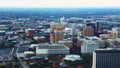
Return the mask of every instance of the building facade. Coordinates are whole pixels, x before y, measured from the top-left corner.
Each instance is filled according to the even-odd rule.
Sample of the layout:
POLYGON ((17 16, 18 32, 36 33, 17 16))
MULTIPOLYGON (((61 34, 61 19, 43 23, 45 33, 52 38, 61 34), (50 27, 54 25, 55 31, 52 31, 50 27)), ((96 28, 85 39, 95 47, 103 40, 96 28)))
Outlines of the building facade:
POLYGON ((99 49, 93 52, 93 63, 92 68, 120 68, 120 63, 119 65, 120 61, 120 50, 116 49, 99 49))
POLYGON ((51 25, 51 29, 50 40, 51 43, 59 43, 57 42, 64 39, 64 36, 63 31, 64 27, 59 21, 57 24, 53 26, 54 25, 51 25))
POLYGON ((94 36, 94 28, 93 28, 90 26, 86 26, 83 30, 83 36, 94 36))
POLYGON ((36 55, 40 55, 45 54, 47 55, 52 54, 69 54, 70 52, 69 48, 63 44, 46 44, 48 45, 44 44, 39 44, 38 46, 37 44, 36 51, 36 55))

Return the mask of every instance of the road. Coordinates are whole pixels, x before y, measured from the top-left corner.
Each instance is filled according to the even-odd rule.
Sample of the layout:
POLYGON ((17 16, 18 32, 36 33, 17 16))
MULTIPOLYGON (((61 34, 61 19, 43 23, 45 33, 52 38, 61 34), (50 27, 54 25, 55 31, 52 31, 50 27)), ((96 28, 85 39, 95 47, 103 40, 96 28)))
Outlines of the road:
POLYGON ((25 62, 21 60, 18 55, 17 55, 20 47, 21 47, 19 43, 18 45, 17 45, 13 48, 11 52, 11 57, 13 57, 11 58, 16 57, 18 61, 18 64, 19 62, 22 67, 23 68, 31 68, 25 63, 23 63, 25 62))
POLYGON ((0 49, 0 62, 6 62, 4 61, 8 62, 11 61, 9 62, 14 62, 13 58, 14 59, 15 56, 17 58, 18 62, 19 64, 20 62, 21 67, 24 68, 31 68, 25 63, 23 62, 25 61, 23 61, 17 56, 18 52, 23 52, 27 50, 27 46, 19 46, 23 43, 21 42, 20 42, 16 45, 14 46, 16 47, 10 48, 0 49))

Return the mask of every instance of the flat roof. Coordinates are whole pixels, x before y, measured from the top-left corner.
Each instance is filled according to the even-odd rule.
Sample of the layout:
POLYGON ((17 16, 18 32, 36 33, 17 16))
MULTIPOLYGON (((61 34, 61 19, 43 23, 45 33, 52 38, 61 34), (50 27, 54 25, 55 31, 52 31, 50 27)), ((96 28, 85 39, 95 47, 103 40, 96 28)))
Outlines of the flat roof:
POLYGON ((61 46, 39 46, 39 49, 67 49, 65 47, 61 46))
POLYGON ((68 49, 68 47, 67 47, 63 44, 38 44, 38 49, 68 49))
POLYGON ((116 48, 108 48, 106 49, 98 49, 94 51, 97 53, 120 53, 120 49, 116 48))

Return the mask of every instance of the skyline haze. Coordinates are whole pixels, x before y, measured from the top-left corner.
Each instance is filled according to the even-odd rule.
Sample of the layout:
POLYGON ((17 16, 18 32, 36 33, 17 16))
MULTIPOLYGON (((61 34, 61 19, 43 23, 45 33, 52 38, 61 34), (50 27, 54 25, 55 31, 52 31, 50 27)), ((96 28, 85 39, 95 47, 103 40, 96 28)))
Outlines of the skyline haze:
POLYGON ((90 7, 120 7, 120 1, 118 0, 3 0, 5 1, 1 0, 0 1, 0 7, 28 7, 32 8, 30 7, 35 8, 33 7, 42 8, 49 8, 47 7, 54 8, 63 7, 64 8, 73 7, 74 9, 74 7, 78 8, 82 8, 87 7, 85 8, 90 7))

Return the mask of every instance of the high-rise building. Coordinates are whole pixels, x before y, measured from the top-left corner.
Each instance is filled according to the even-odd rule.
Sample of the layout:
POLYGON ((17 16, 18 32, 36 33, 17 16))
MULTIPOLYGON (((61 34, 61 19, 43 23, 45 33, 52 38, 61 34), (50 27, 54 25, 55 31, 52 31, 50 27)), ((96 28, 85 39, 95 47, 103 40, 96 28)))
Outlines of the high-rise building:
POLYGON ((116 49, 108 48, 110 49, 99 49, 94 51, 93 54, 93 63, 92 68, 120 68, 120 50, 116 49))
POLYGON ((51 25, 51 30, 52 30, 50 35, 50 39, 51 43, 58 43, 58 41, 63 40, 64 36, 63 35, 63 29, 64 27, 61 22, 59 22, 53 26, 55 27, 53 29, 51 25))
POLYGON ((96 22, 92 21, 91 23, 87 23, 86 26, 92 26, 90 27, 94 28, 94 35, 96 32, 96 22))
POLYGON ((86 26, 83 30, 83 36, 94 36, 94 28, 93 28, 90 26, 86 26))
POLYGON ((63 26, 61 25, 57 25, 55 31, 55 43, 58 43, 58 41, 63 40, 63 36, 64 38, 63 33, 63 26))
POLYGON ((75 26, 75 24, 73 24, 71 31, 71 35, 73 36, 77 36, 77 32, 75 26))

